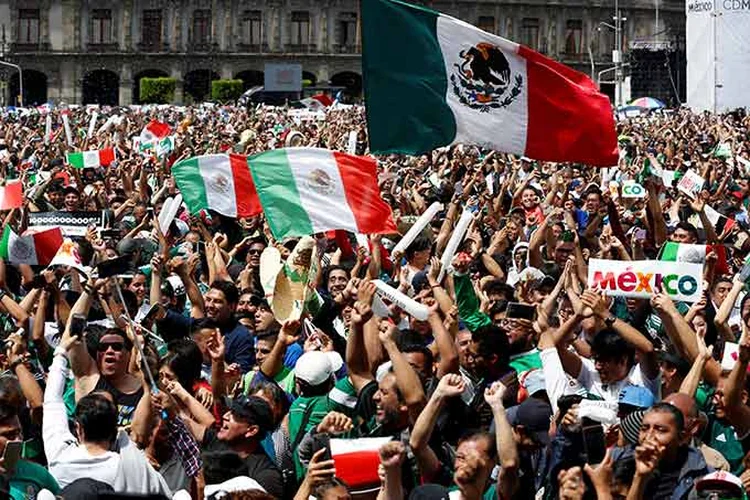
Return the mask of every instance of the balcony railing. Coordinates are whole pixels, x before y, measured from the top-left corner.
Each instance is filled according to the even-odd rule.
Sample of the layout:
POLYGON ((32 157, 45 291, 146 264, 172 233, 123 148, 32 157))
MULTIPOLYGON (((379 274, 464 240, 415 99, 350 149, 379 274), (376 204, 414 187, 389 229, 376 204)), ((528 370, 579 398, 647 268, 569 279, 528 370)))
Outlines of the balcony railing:
POLYGON ((35 43, 15 43, 11 44, 11 52, 40 52, 49 51, 51 47, 49 43, 43 42, 37 42, 35 43))
POLYGON ((269 46, 266 44, 260 44, 262 43, 255 44, 239 43, 236 45, 236 49, 238 52, 255 53, 260 53, 269 52, 269 46))
POLYGON ((102 53, 105 52, 115 52, 119 51, 119 47, 118 43, 114 42, 104 43, 99 43, 89 42, 87 45, 87 50, 90 52, 102 53))
POLYGON ((361 46, 353 44, 333 44, 333 52, 341 54, 356 54, 361 52, 361 46))
POLYGON ((214 52, 219 50, 219 44, 214 42, 208 41, 199 41, 201 42, 193 41, 189 41, 187 48, 187 52, 214 52))
POLYGON ((143 52, 165 52, 169 50, 168 43, 160 41, 147 41, 145 42, 141 42, 137 44, 137 50, 143 52))
POLYGON ((294 53, 307 53, 314 52, 316 48, 314 44, 287 44, 285 48, 287 52, 294 53))

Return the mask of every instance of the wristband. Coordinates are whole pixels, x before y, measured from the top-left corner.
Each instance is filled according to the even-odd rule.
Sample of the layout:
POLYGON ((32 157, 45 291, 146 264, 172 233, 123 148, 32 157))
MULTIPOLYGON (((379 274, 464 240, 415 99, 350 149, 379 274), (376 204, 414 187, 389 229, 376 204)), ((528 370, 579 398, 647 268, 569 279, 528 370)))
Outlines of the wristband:
POLYGON ((96 293, 92 286, 87 283, 83 285, 83 291, 89 295, 94 296, 96 293))
POLYGON ((7 292, 6 294, 5 290, 0 289, 0 301, 7 296, 7 292))
POLYGON ((54 356, 63 356, 66 360, 68 355, 67 351, 61 346, 59 345, 55 348, 54 352, 54 356))

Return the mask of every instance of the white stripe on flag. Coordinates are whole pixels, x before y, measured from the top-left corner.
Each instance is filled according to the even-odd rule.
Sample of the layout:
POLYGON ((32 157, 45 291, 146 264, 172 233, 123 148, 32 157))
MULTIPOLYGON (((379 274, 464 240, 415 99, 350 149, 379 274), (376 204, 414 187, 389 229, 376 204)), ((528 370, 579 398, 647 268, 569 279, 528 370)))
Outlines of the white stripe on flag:
POLYGON ((288 148, 287 156, 290 169, 296 184, 302 206, 307 213, 312 225, 314 232, 320 232, 332 228, 345 229, 357 233, 357 225, 353 214, 348 204, 343 182, 333 153, 329 151, 306 148, 288 148), (314 183, 309 179, 313 175, 323 178, 327 175, 330 182, 326 188, 320 188, 318 183, 314 183))
POLYGON ((100 162, 99 155, 99 150, 94 150, 92 151, 85 151, 82 153, 83 165, 84 168, 90 168, 99 166, 100 162))
POLYGON ((200 170, 204 183, 206 191, 206 197, 210 208, 229 217, 236 217, 237 213, 236 196, 233 175, 228 155, 217 155, 201 156, 198 161, 200 170))
POLYGON ((444 62, 448 82, 446 100, 455 117, 457 130, 454 143, 476 143, 498 150, 522 155, 525 154, 528 122, 528 80, 525 59, 517 55, 518 45, 503 38, 486 33, 463 21, 440 15, 437 20, 437 35, 444 62), (485 113, 461 103, 453 88, 456 84, 460 92, 463 88, 458 80, 459 68, 470 69, 470 61, 460 56, 479 44, 485 42, 501 49, 510 67, 510 76, 504 96, 510 96, 513 88, 518 86, 521 92, 507 105, 493 109, 491 113, 485 113), (517 75, 522 79, 519 84, 516 79, 517 75), (455 78, 455 83, 450 80, 455 78))

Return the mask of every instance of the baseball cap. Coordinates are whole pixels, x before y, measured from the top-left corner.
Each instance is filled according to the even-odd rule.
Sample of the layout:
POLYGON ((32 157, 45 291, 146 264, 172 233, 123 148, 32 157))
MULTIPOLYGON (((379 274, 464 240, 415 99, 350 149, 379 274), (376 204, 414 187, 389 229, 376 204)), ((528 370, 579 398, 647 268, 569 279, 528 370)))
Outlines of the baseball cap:
POLYGON ((653 393, 644 387, 633 385, 626 385, 621 391, 619 395, 619 404, 624 404, 640 408, 649 408, 655 403, 655 399, 653 393))
POLYGON ((744 490, 742 481, 737 476, 725 471, 717 471, 710 473, 695 482, 697 492, 714 491, 719 490, 723 492, 731 493, 741 498, 743 495, 744 490))
POLYGON ((332 356, 325 352, 317 351, 311 351, 305 353, 298 359, 294 369, 295 377, 313 386, 316 386, 328 381, 336 370, 332 361, 332 356))
POLYGON ((264 437, 266 432, 272 430, 273 426, 273 415, 269 404, 261 398, 256 396, 251 396, 241 395, 228 401, 227 405, 230 411, 236 416, 251 425, 258 425, 260 429, 260 438, 264 437))
POLYGON ((545 385, 545 380, 544 375, 542 370, 538 369, 528 371, 522 382, 524 388, 525 388, 528 395, 532 396, 538 392, 546 390, 545 385))
POLYGON ((645 410, 636 410, 621 419, 620 428, 626 441, 630 444, 634 445, 638 443, 639 439, 640 428, 645 414, 645 410))
POLYGON ((510 424, 514 426, 523 426, 528 434, 538 443, 545 446, 550 442, 549 436, 550 420, 552 416, 552 410, 550 405, 542 400, 530 397, 520 404, 507 410, 507 416, 510 424))
POLYGON ((204 493, 207 498, 220 492, 227 493, 249 491, 260 491, 265 493, 266 491, 257 481, 246 476, 238 476, 218 484, 206 485, 204 493))
POLYGON ((409 496, 409 500, 448 500, 450 496, 449 490, 444 486, 436 484, 427 484, 416 487, 409 496))

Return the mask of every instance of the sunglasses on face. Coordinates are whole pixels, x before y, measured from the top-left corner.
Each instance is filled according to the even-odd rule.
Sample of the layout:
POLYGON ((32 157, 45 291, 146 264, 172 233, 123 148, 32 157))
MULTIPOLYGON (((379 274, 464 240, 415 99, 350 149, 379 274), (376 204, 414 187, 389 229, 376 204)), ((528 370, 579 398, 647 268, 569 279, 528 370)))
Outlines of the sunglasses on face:
POLYGON ((262 254, 262 250, 254 249, 250 249, 252 250, 248 250, 248 254, 253 255, 260 255, 262 254))
POLYGON ((98 351, 102 353, 106 352, 110 346, 114 352, 119 352, 123 351, 125 346, 123 342, 102 342, 104 343, 99 343, 98 347, 98 351))

